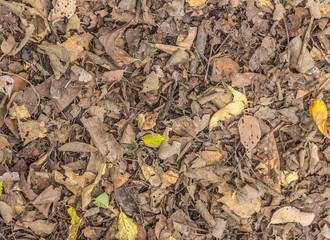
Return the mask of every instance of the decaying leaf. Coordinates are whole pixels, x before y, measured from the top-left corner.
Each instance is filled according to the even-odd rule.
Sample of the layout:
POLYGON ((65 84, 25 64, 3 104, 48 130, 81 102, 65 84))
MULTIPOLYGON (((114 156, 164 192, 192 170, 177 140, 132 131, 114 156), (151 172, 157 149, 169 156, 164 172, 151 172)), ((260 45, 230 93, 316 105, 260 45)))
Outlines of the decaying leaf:
POLYGON ((66 50, 63 46, 58 45, 49 43, 47 42, 43 42, 42 44, 38 45, 38 49, 45 53, 49 56, 50 62, 51 65, 56 79, 59 79, 66 71, 69 66, 70 60, 70 52, 66 50))
POLYGON ((221 197, 218 201, 222 202, 224 204, 232 211, 237 215, 243 218, 249 218, 253 214, 260 211, 261 205, 261 198, 259 197, 254 198, 241 204, 238 203, 236 193, 231 191, 227 191, 229 192, 225 192, 223 197, 221 197))
POLYGON ((254 149, 261 137, 261 132, 258 119, 255 117, 246 115, 241 118, 238 123, 238 127, 240 135, 240 138, 243 145, 246 149, 248 151, 252 151, 250 150, 254 149))
POLYGON ((141 92, 143 93, 146 92, 156 90, 160 89, 159 88, 159 80, 158 76, 156 72, 152 71, 149 75, 147 75, 146 79, 143 83, 143 88, 141 92))
POLYGON ((101 42, 105 49, 107 53, 114 61, 119 67, 130 64, 138 60, 132 57, 126 52, 121 48, 117 46, 117 41, 123 33, 124 32, 126 28, 130 26, 130 22, 112 32, 108 33, 103 36, 99 37, 100 42, 101 42))
POLYGON ((13 219, 13 211, 12 209, 6 202, 0 201, 0 215, 4 220, 7 224, 8 223, 13 219))
POLYGON ((105 174, 106 168, 106 163, 102 163, 100 167, 97 175, 93 183, 90 185, 84 188, 83 189, 81 194, 82 196, 82 209, 84 210, 88 205, 91 201, 91 194, 94 188, 99 182, 100 181, 102 176, 105 174))
POLYGON ((290 183, 295 181, 298 180, 299 176, 298 177, 298 172, 292 172, 284 171, 280 173, 281 183, 286 187, 287 187, 291 184, 290 183))
POLYGON ((175 155, 175 154, 179 155, 180 153, 181 143, 177 141, 173 141, 173 142, 174 143, 170 144, 166 141, 162 141, 159 148, 157 152, 158 156, 160 159, 165 160, 170 157, 175 155))
POLYGON ((52 9, 48 17, 49 21, 52 21, 53 23, 60 20, 61 18, 65 17, 68 19, 70 19, 72 17, 76 10, 76 0, 57 0, 55 5, 54 8, 55 9, 52 9))
POLYGON ((191 7, 196 7, 201 5, 205 3, 207 1, 205 0, 186 0, 186 2, 188 2, 191 7))
POLYGON ((135 240, 137 236, 138 232, 138 230, 137 226, 132 219, 127 216, 123 211, 121 211, 118 217, 118 231, 116 235, 117 236, 119 240, 135 240))
POLYGON ((235 116, 241 113, 247 104, 247 100, 245 95, 235 90, 231 87, 231 86, 227 85, 226 86, 228 89, 233 95, 234 96, 232 102, 228 104, 224 107, 215 113, 211 118, 209 125, 209 131, 213 131, 211 130, 216 127, 218 121, 222 121, 228 119, 234 115, 235 116))
POLYGON ((319 129, 322 134, 328 138, 330 138, 326 128, 326 123, 328 115, 327 109, 324 103, 321 99, 313 99, 310 106, 309 107, 309 112, 318 129, 319 129))
POLYGON ((76 214, 76 210, 72 207, 70 205, 67 211, 68 213, 71 217, 71 224, 69 230, 69 232, 67 240, 74 240, 78 237, 77 233, 78 233, 79 226, 81 221, 80 217, 76 214))
POLYGON ((69 38, 63 43, 60 45, 63 47, 70 53, 70 61, 73 62, 77 59, 78 59, 79 55, 85 50, 83 49, 87 49, 90 42, 93 37, 94 36, 88 33, 83 33, 85 34, 77 35, 73 36, 69 38))
POLYGON ((96 152, 98 149, 94 147, 89 144, 88 144, 81 142, 71 142, 63 145, 59 148, 59 151, 63 151, 80 152, 96 152))
POLYGON ((46 220, 43 220, 39 219, 39 220, 28 222, 23 222, 23 226, 27 228, 29 228, 36 234, 42 237, 45 237, 51 234, 54 230, 57 225, 56 223, 52 223, 46 220))
POLYGON ((14 81, 12 77, 8 76, 0 76, 0 92, 2 92, 8 96, 10 96, 11 95, 14 84, 14 81))
POLYGON ((298 209, 297 208, 288 206, 289 207, 283 207, 277 210, 273 215, 270 222, 272 224, 281 224, 291 222, 295 222, 299 223, 303 226, 307 226, 311 224, 315 218, 315 214, 313 213, 307 213, 303 212, 298 209))
POLYGON ((165 3, 162 8, 167 11, 170 16, 184 16, 184 0, 173 0, 173 1, 165 3))

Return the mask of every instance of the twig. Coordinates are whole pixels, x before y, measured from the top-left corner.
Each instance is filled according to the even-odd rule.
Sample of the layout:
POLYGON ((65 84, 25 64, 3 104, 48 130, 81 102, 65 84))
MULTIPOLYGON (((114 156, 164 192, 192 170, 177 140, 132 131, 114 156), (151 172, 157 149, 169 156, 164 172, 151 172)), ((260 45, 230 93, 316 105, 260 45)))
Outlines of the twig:
POLYGON ((305 35, 302 46, 299 57, 297 63, 299 67, 302 63, 304 54, 306 50, 307 43, 310 36, 311 30, 313 24, 314 18, 314 16, 312 16, 308 27, 305 33, 305 35))
POLYGON ((210 61, 212 57, 213 49, 214 45, 214 41, 217 31, 216 31, 213 36, 211 44, 211 48, 210 53, 208 60, 207 67, 204 79, 205 84, 207 84, 208 80, 207 82, 208 73, 210 65, 210 61))
POLYGON ((37 96, 38 100, 38 104, 37 105, 32 112, 33 113, 37 108, 40 104, 41 103, 41 99, 39 94, 38 93, 35 88, 30 81, 25 78, 24 78, 17 74, 13 73, 0 70, 0 73, 9 74, 13 75, 27 82, 31 87, 37 96))
POLYGON ((283 19, 286 32, 287 42, 287 65, 289 68, 290 60, 290 41, 288 29, 286 21, 286 16, 283 16, 283 19))
POLYGON ((136 13, 135 20, 138 22, 140 18, 141 10, 141 0, 137 0, 136 3, 136 13))

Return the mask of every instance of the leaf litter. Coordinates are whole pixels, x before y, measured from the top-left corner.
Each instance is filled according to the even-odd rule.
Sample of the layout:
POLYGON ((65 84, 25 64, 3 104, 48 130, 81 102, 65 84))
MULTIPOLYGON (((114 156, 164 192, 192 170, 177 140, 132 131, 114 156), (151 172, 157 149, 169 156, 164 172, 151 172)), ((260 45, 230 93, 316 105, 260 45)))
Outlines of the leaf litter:
POLYGON ((0 68, 0 236, 9 239, 168 239, 321 239, 329 237, 329 162, 330 156, 328 111, 330 106, 329 57, 329 8, 326 1, 270 1, 266 0, 236 1, 177 0, 173 1, 115 1, 41 0, 7 1, 1 0, 0 5, 1 51, 0 68))

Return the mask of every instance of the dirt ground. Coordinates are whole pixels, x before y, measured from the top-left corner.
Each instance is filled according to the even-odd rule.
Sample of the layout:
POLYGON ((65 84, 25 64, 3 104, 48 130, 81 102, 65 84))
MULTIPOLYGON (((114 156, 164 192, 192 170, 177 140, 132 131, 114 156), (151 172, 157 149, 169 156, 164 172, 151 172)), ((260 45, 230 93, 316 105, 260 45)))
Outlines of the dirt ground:
POLYGON ((142 240, 149 239, 168 240, 237 239, 316 240, 330 239, 330 125, 328 120, 330 105, 330 6, 328 0, 79 0, 0 0, 0 239, 15 240, 47 239, 52 240, 96 239, 142 240))

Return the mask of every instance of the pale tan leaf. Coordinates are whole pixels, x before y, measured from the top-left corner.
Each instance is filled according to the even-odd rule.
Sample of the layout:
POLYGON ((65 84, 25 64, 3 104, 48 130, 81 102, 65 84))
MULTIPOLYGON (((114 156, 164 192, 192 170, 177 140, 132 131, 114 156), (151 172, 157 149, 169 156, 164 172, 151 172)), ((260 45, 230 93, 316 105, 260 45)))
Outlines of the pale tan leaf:
POLYGON ((273 215, 270 222, 272 224, 281 224, 291 222, 295 222, 299 223, 303 226, 307 226, 311 224, 315 218, 315 214, 313 213, 307 213, 303 212, 298 209, 297 208, 288 206, 289 207, 283 207, 277 210, 273 215))

